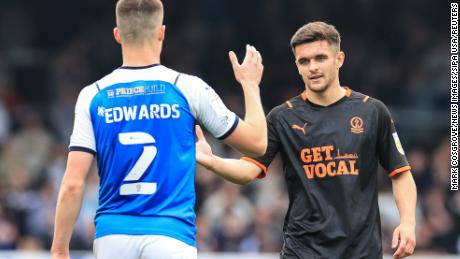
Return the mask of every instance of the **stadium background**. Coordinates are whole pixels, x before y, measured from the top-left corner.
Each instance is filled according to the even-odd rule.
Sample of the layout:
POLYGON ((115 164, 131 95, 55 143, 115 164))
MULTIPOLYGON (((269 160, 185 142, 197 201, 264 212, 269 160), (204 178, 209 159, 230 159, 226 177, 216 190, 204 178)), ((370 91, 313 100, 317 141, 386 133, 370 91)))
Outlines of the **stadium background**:
MULTIPOLYGON (((290 36, 306 21, 325 20, 335 25, 342 34, 342 47, 347 56, 341 72, 341 84, 385 101, 392 112, 400 136, 411 164, 418 189, 417 255, 460 254, 460 192, 450 192, 449 141, 449 3, 442 1, 387 1, 353 0, 348 1, 252 0, 217 1, 213 0, 179 1, 164 1, 167 32, 161 63, 183 72, 199 75, 215 88, 229 108, 243 116, 242 91, 234 79, 227 54, 227 50, 234 50, 242 56, 246 42, 256 46, 263 55, 265 70, 261 91, 266 112, 304 89, 296 70, 289 44, 290 36)), ((52 236, 55 201, 66 160, 68 140, 73 122, 73 109, 79 90, 121 65, 120 49, 111 36, 114 23, 114 1, 61 1, 57 0, 27 1, 1 0, 0 5, 0 250, 39 251, 49 249, 52 236)), ((274 161, 267 178, 242 187, 227 183, 201 168, 197 168, 196 180, 197 202, 198 248, 200 252, 238 252, 275 253, 280 251, 282 224, 287 205, 287 197, 279 161, 274 161)), ((92 244, 93 226, 92 219, 96 208, 98 179, 95 169, 89 177, 84 202, 72 241, 72 249, 89 250, 92 244)), ((389 254, 391 233, 399 218, 392 196, 390 182, 381 171, 379 200, 381 211, 384 251, 389 254)), ((240 156, 229 148, 209 138, 216 153, 229 157, 240 156)))

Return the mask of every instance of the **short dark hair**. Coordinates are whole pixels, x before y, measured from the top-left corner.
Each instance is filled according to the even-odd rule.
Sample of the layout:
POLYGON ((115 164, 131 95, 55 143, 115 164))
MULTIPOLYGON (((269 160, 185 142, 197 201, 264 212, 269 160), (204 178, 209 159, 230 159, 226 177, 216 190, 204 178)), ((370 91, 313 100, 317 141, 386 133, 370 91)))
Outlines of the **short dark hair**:
POLYGON ((318 21, 314 21, 316 22, 311 22, 304 25, 298 29, 291 39, 290 46, 294 52, 295 47, 302 44, 316 41, 320 41, 324 40, 328 42, 331 46, 335 46, 340 51, 340 45, 341 37, 339 33, 333 25, 324 22, 318 21))
POLYGON ((162 24, 163 20, 163 6, 161 0, 119 0, 116 5, 116 19, 117 27, 119 28, 122 39, 127 43, 139 43, 144 41, 151 36, 156 28, 162 24))

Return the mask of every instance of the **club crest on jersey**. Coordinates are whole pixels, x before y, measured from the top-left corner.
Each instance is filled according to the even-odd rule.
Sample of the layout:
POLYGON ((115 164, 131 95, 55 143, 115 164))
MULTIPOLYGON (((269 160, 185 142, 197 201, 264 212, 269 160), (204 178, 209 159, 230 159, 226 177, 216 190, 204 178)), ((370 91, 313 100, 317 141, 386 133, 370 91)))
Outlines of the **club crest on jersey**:
POLYGON ((303 133, 303 135, 306 135, 306 129, 307 123, 304 123, 302 127, 296 124, 293 124, 291 127, 292 129, 297 130, 303 133))
POLYGON ((351 118, 350 122, 351 128, 351 132, 356 134, 360 134, 364 132, 363 124, 364 124, 362 119, 360 117, 356 116, 352 118, 351 118))

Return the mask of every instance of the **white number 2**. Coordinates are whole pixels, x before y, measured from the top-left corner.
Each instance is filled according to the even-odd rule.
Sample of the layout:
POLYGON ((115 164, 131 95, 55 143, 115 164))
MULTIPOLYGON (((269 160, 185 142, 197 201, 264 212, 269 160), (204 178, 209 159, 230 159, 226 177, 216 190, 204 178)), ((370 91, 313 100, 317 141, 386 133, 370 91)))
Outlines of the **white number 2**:
MULTIPOLYGON (((120 188, 120 195, 127 195, 140 194, 147 195, 152 194, 156 192, 157 184, 154 182, 137 182, 142 176, 153 161, 157 153, 157 148, 152 145, 144 146, 142 154, 124 179, 124 181, 137 181, 130 183, 124 183, 120 188)), ((130 145, 151 144, 155 143, 154 137, 147 133, 143 132, 127 132, 118 134, 119 140, 122 145, 130 145)))

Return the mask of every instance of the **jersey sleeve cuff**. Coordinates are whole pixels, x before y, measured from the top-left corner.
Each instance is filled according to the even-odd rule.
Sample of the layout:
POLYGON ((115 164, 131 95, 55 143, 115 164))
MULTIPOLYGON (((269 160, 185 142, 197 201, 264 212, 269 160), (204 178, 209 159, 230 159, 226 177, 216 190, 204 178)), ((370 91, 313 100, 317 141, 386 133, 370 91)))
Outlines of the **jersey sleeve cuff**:
POLYGON ((70 146, 69 148, 69 152, 75 151, 86 152, 91 154, 95 156, 97 152, 92 149, 86 147, 76 146, 70 146))
POLYGON ((258 161, 252 158, 248 157, 242 157, 241 159, 252 163, 254 164, 262 170, 258 176, 256 177, 259 179, 261 179, 265 177, 267 173, 268 170, 267 167, 258 161))
POLYGON ((387 176, 392 177, 393 177, 398 174, 409 171, 410 169, 411 171, 411 167, 409 166, 405 166, 398 168, 394 170, 387 176))
POLYGON ((239 122, 239 118, 236 114, 235 117, 235 119, 232 125, 227 132, 222 135, 223 136, 217 137, 218 140, 222 140, 226 138, 231 135, 236 128, 239 122))

